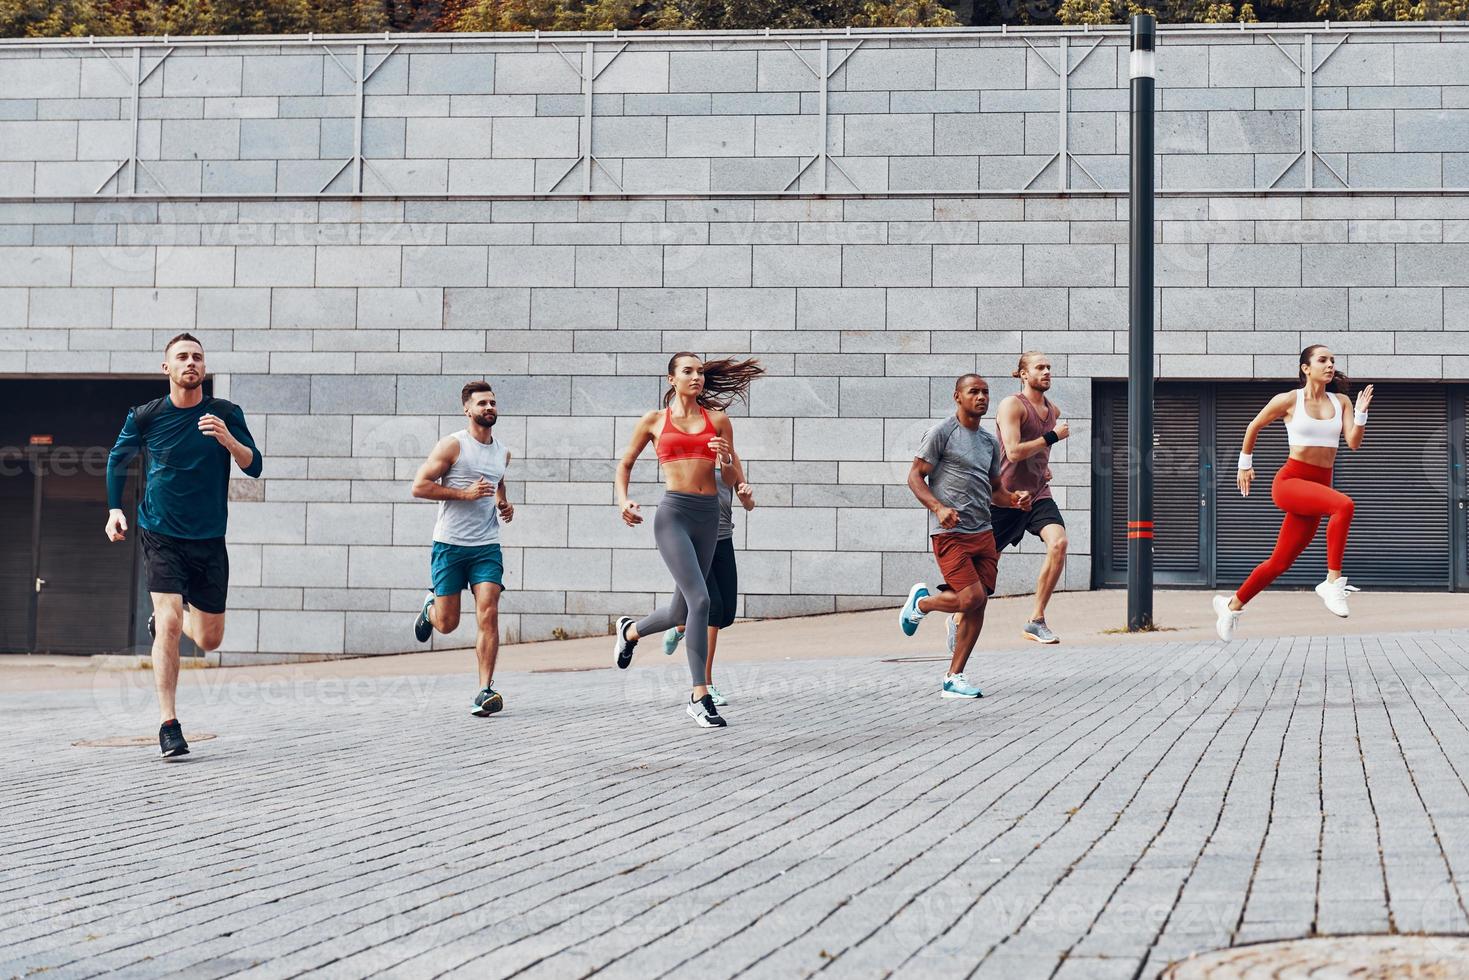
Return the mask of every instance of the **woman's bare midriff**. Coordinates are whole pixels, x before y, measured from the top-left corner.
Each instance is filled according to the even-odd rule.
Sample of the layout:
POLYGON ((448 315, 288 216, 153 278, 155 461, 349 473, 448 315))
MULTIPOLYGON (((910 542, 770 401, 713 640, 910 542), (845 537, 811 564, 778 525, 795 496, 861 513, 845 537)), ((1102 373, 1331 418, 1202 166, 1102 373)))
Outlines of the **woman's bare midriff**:
POLYGON ((1329 469, 1333 467, 1338 450, 1334 448, 1322 447, 1298 447, 1290 448, 1289 458, 1313 466, 1329 469))
POLYGON ((677 492, 709 495, 717 492, 714 462, 708 459, 691 458, 685 459, 671 460, 663 464, 666 491, 677 492))

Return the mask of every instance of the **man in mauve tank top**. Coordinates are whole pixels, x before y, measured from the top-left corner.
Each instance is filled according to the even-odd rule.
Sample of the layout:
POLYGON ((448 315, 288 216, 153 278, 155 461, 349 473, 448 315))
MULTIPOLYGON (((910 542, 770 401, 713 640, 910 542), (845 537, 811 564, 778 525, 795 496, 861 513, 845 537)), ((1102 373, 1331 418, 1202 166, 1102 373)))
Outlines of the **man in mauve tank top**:
POLYGON ((1022 381, 1021 391, 1002 400, 997 410, 997 427, 1004 452, 1000 483, 1009 491, 1029 491, 1034 502, 1029 511, 997 507, 993 516, 997 549, 1002 550, 1023 540, 1027 532, 1043 540, 1047 552, 1037 579, 1033 612, 1022 633, 1025 638, 1045 644, 1059 643, 1059 639, 1048 627, 1045 617, 1047 604, 1064 571, 1068 542, 1064 521, 1050 489, 1049 453, 1053 445, 1069 436, 1069 429, 1058 408, 1045 397, 1052 384, 1052 368, 1048 356, 1035 350, 1022 353, 1017 370, 1011 374, 1022 381))
POLYGON ((425 598, 414 626, 418 642, 428 642, 434 630, 449 634, 459 626, 461 594, 467 587, 473 594, 478 632, 476 644, 480 689, 472 703, 470 713, 481 718, 500 711, 505 701, 492 687, 498 644, 498 602, 503 589, 503 560, 500 544, 500 525, 512 521, 514 510, 507 497, 503 478, 512 455, 491 433, 497 418, 497 402, 490 384, 480 379, 464 385, 460 396, 468 426, 438 441, 416 475, 412 488, 412 496, 439 502, 430 565, 432 587, 425 598))

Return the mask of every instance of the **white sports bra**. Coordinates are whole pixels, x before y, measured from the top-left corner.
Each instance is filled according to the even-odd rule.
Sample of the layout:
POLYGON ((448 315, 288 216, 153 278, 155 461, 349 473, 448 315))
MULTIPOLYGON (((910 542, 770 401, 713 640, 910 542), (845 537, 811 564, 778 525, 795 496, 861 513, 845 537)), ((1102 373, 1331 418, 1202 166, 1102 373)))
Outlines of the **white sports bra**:
POLYGON ((1313 418, 1307 413, 1304 397, 1304 387, 1297 389, 1295 407, 1292 417, 1286 424, 1289 445, 1293 447, 1314 447, 1337 448, 1343 428, 1341 401, 1333 394, 1330 398, 1334 411, 1332 418, 1325 420, 1313 418))

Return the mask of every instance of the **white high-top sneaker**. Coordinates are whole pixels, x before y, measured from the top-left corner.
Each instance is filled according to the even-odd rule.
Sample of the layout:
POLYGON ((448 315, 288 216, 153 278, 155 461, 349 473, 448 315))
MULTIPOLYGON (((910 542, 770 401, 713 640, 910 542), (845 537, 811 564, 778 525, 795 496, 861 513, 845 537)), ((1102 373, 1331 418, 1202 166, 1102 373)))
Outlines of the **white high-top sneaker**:
POLYGON ((1333 581, 1324 581, 1315 586, 1315 591, 1321 598, 1329 611, 1339 617, 1345 618, 1349 616, 1347 593, 1361 591, 1348 585, 1348 578, 1344 575, 1333 581))
POLYGON ((1232 640, 1236 625, 1244 610, 1234 611, 1229 608, 1229 597, 1217 595, 1213 599, 1213 607, 1216 614, 1216 632, 1221 640, 1227 642, 1232 640))

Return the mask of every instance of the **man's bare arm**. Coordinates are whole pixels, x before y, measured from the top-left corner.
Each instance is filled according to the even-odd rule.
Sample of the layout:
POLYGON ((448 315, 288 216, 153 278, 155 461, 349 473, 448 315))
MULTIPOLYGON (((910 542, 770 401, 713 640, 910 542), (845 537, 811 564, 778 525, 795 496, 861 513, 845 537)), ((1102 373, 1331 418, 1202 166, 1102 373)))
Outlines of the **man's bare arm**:
POLYGON ((459 442, 451 436, 438 442, 418 471, 412 485, 412 496, 419 499, 438 500, 460 500, 471 499, 468 495, 469 491, 446 487, 439 482, 448 472, 459 455, 459 442))

